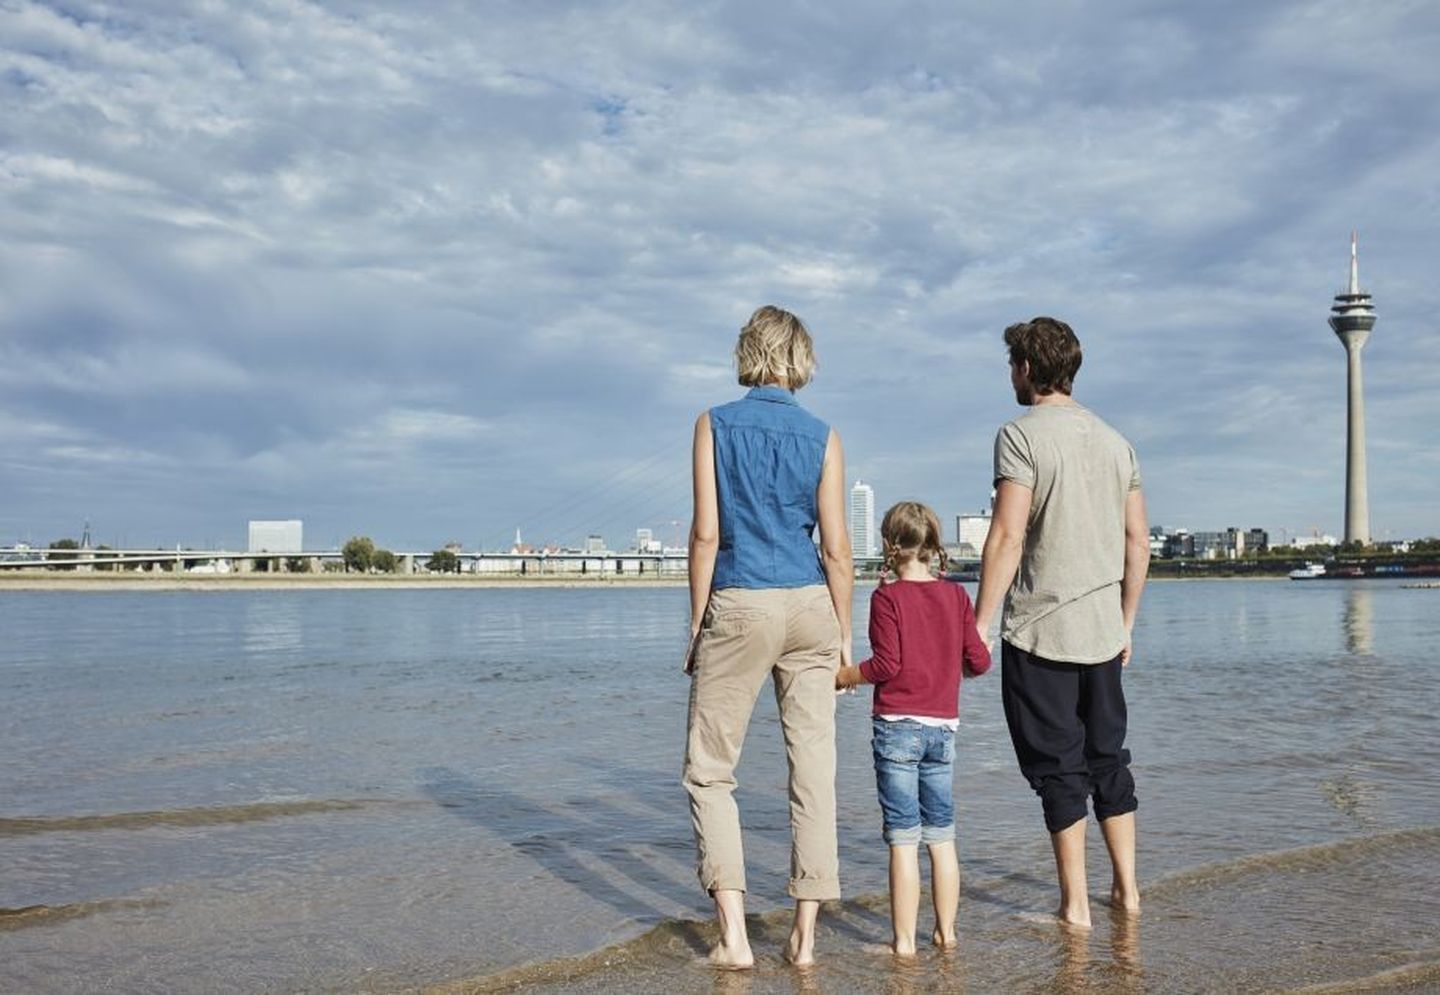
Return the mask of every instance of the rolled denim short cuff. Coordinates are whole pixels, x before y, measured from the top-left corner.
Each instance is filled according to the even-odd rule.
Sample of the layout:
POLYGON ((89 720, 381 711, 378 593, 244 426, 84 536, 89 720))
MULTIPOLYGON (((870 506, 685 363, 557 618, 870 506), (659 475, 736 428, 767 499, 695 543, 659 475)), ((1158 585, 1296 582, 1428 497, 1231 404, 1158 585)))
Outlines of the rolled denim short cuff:
POLYGON ((922 840, 923 830, 920 824, 912 827, 896 828, 885 828, 883 835, 885 842, 890 846, 903 845, 918 845, 922 840))
POLYGON ((925 825, 921 827, 921 841, 927 845, 944 843, 954 840, 956 836, 955 824, 951 824, 943 826, 937 826, 925 825))

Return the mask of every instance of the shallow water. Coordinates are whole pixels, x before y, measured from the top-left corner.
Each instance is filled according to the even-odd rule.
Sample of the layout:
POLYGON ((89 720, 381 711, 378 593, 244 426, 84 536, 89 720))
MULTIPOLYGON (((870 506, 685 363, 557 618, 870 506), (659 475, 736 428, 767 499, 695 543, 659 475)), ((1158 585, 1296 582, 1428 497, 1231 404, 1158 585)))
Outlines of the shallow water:
MULTIPOLYGON (((1136 635, 1136 662, 1127 673, 1147 907, 1137 930, 1114 929, 1102 911, 1084 944, 1028 917, 1053 905, 1050 858, 1037 803, 1015 771, 993 675, 965 685, 956 795, 964 885, 961 951, 901 968, 863 949, 886 939, 884 853, 870 767, 866 697, 839 701, 841 860, 848 901, 826 916, 819 970, 800 976, 777 962, 788 854, 783 758, 773 699, 762 693, 739 774, 761 969, 748 978, 716 977, 692 963, 707 938, 679 772, 687 683, 677 670, 687 595, 676 589, 0 593, 0 747, 0 990, 392 990, 462 979, 461 991, 520 982, 558 990, 928 990, 938 987, 1186 991, 1303 987, 1373 977, 1381 988, 1437 986, 1437 836, 1440 814, 1435 725, 1440 594, 1378 582, 1200 581, 1151 584, 1136 635)), ((1092 894, 1103 893, 1103 848, 1093 839, 1092 894)), ((860 633, 868 592, 858 593, 860 633)))

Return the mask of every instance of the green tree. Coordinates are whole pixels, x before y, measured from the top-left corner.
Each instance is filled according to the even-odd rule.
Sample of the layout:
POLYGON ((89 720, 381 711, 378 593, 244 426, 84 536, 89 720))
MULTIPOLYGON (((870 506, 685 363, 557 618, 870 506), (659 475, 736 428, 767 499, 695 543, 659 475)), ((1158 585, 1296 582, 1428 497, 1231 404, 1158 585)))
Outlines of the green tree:
POLYGON ((1411 552, 1430 554, 1440 553, 1440 538, 1428 537, 1414 541, 1410 546, 1411 552))
POLYGON ((286 568, 289 573, 310 573, 310 562, 308 558, 302 557, 288 557, 286 560, 286 568))
POLYGON ((373 563, 375 552, 374 542, 367 536, 355 536, 348 540, 342 548, 342 556, 347 571, 353 570, 363 573, 368 573, 373 563))
POLYGON ((382 573, 392 574, 398 571, 400 564, 399 558, 391 551, 387 549, 377 549, 373 555, 372 564, 375 570, 382 573))
POLYGON ((432 572, 449 573, 460 573, 460 559, 452 550, 442 549, 433 552, 426 564, 426 569, 432 572))
MULTIPOLYGON (((112 571, 116 569, 116 563, 112 560, 103 559, 95 564, 95 569, 101 571, 112 571)), ((113 548, 105 544, 100 544, 97 548, 97 552, 104 552, 111 551, 113 548)))
POLYGON ((79 542, 71 538, 63 538, 49 543, 48 549, 66 551, 58 553, 52 553, 46 558, 52 563, 56 563, 54 569, 67 570, 75 570, 73 563, 61 564, 56 561, 72 561, 78 557, 78 553, 71 552, 79 549, 79 542))

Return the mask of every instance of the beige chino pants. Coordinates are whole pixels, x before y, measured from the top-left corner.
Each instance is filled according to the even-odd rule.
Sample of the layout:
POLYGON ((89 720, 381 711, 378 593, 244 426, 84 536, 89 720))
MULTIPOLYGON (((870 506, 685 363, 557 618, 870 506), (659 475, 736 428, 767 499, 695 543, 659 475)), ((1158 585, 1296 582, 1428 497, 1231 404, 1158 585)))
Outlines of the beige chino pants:
POLYGON ((707 893, 720 889, 746 890, 740 818, 733 796, 736 785, 735 772, 754 705, 767 675, 772 676, 785 742, 788 767, 792 854, 789 894, 796 899, 839 899, 835 793, 834 679, 839 664, 840 632, 827 587, 819 585, 792 589, 723 589, 712 593, 697 646, 689 706, 687 745, 683 775, 699 854, 698 876, 707 893))

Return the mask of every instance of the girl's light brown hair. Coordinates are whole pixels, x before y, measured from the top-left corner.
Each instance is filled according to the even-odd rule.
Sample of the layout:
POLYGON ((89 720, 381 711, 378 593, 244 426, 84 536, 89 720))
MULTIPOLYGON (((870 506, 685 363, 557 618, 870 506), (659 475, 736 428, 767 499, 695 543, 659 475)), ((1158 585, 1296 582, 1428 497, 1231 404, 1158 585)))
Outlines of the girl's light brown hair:
POLYGON ((812 378, 816 364, 811 336, 800 319, 793 314, 772 305, 765 305, 756 310, 740 333, 735 349, 739 384, 752 387, 779 383, 793 391, 805 386, 812 378))
POLYGON ((885 570, 897 573, 900 566, 912 559, 928 564, 937 560, 940 573, 944 574, 948 565, 948 557, 943 546, 941 523, 935 512, 923 503, 904 500, 890 507, 885 514, 881 526, 885 570))

